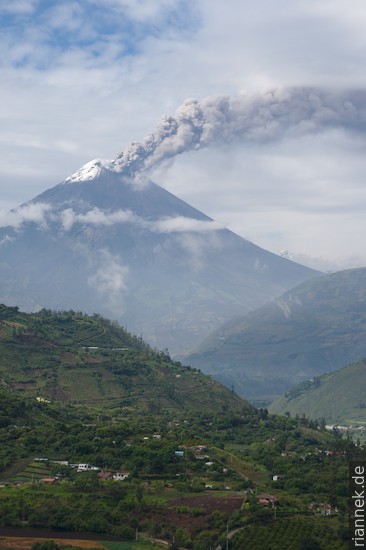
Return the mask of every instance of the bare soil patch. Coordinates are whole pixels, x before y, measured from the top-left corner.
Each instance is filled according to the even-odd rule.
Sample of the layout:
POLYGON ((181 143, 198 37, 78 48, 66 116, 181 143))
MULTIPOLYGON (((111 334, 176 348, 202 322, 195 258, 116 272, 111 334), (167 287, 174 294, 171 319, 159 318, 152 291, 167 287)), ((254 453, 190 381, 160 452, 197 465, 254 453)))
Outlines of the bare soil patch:
POLYGON ((215 511, 219 511, 230 515, 236 510, 240 508, 243 501, 243 497, 237 496, 222 497, 207 495, 198 495, 200 496, 183 497, 169 501, 169 507, 184 506, 194 508, 199 508, 204 509, 206 514, 210 514, 215 511))
POLYGON ((0 550, 30 550, 32 546, 35 542, 41 542, 47 540, 52 540, 61 545, 66 546, 68 545, 88 549, 106 549, 101 541, 105 541, 109 540, 118 541, 118 539, 105 535, 98 535, 86 533, 76 533, 59 531, 59 532, 40 529, 28 528, 6 528, 0 528, 0 550))
POLYGON ((207 519, 213 512, 218 511, 223 513, 229 517, 237 510, 240 509, 243 502, 243 497, 223 497, 207 495, 201 495, 199 496, 185 497, 179 498, 169 501, 169 508, 157 510, 146 515, 144 517, 138 518, 141 522, 158 523, 170 525, 174 525, 177 529, 185 529, 194 538, 203 529, 207 528, 207 519), (183 507, 202 510, 201 514, 197 515, 187 512, 179 512, 174 508, 183 507))
MULTIPOLYGON (((45 539, 22 537, 0 537, 0 550, 31 550, 34 543, 44 541, 45 539)), ((105 550, 105 546, 100 543, 96 541, 79 540, 71 539, 62 539, 61 544, 66 546, 68 545, 91 550, 98 549, 103 549, 105 550)), ((46 540, 52 540, 56 542, 56 543, 60 543, 60 539, 48 538, 46 540)))

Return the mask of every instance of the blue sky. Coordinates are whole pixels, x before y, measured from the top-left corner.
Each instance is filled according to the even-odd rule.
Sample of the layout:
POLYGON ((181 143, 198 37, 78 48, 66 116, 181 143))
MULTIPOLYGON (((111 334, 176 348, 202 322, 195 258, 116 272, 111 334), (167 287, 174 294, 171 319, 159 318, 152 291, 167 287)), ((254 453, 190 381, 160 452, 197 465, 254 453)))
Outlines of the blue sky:
POLYGON ((64 54, 79 54, 89 62, 89 67, 97 67, 102 63, 112 64, 120 62, 125 58, 137 56, 143 53, 144 43, 150 39, 179 34, 187 36, 195 31, 199 25, 199 12, 194 7, 194 3, 188 1, 142 2, 105 1, 101 2, 90 0, 55 1, 49 0, 16 0, 1 8, 3 43, 8 49, 9 58, 3 58, 3 63, 18 68, 32 68, 38 70, 49 70, 65 62, 64 54))
MULTIPOLYGON (((315 87, 340 92, 349 89, 366 90, 366 3, 362 0, 310 0, 306 2, 259 0, 252 2, 245 0, 103 0, 15 0, 0 3, 0 114, 2 130, 0 134, 0 208, 3 213, 58 183, 91 159, 99 157, 112 159, 132 141, 139 141, 156 127, 163 115, 173 115, 186 98, 249 97, 291 87, 315 87)), ((325 269, 366 265, 366 254, 362 240, 366 231, 365 146, 364 123, 361 119, 359 132, 338 126, 307 133, 289 132, 268 141, 246 140, 217 144, 182 154, 155 168, 151 175, 155 181, 241 235, 272 251, 289 250, 295 259, 325 269)))

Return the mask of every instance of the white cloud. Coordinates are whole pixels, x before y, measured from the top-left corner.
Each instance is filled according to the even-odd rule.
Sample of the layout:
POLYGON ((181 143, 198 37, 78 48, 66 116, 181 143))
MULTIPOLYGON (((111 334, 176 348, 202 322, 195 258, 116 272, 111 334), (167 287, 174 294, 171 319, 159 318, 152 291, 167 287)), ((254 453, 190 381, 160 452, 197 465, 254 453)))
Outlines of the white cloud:
MULTIPOLYGON (((346 265, 353 266, 350 256, 362 256, 366 197, 364 178, 366 167, 364 138, 349 135, 341 131, 330 131, 321 134, 299 137, 261 146, 242 147, 234 145, 228 149, 215 148, 179 157, 173 165, 158 170, 155 179, 196 207, 242 236, 275 253, 286 248, 298 254, 317 256, 338 262, 343 255, 351 261, 346 265)), ((362 261, 366 266, 366 256, 362 261)))
POLYGON ((108 250, 100 250, 98 263, 99 267, 93 276, 88 279, 89 286, 93 287, 98 294, 104 297, 107 308, 117 315, 122 315, 125 305, 125 294, 127 290, 129 269, 123 262, 121 258, 116 255, 111 254, 108 250))
POLYGON ((165 13, 176 10, 178 4, 184 5, 180 2, 177 3, 177 0, 105 0, 110 6, 118 9, 125 13, 132 19, 141 22, 147 22, 156 21, 157 18, 161 18, 165 13))
POLYGON ((32 13, 35 9, 38 0, 13 0, 10 2, 4 2, 0 7, 0 13, 5 13, 19 15, 24 15, 24 14, 28 15, 32 13))
POLYGON ((0 227, 11 227, 16 229, 20 228, 22 224, 29 222, 33 222, 43 227, 45 227, 47 223, 46 215, 50 210, 50 206, 42 203, 30 203, 9 212, 4 211, 0 212, 0 227))
POLYGON ((106 212, 96 207, 86 213, 80 214, 77 213, 71 208, 63 210, 60 215, 62 226, 66 231, 70 230, 75 223, 79 223, 84 225, 103 226, 109 226, 115 224, 123 224, 128 223, 143 224, 144 222, 129 210, 120 210, 112 212, 106 212))
POLYGON ((61 212, 59 216, 63 227, 66 231, 70 230, 75 223, 79 224, 95 226, 109 226, 117 224, 132 224, 153 232, 162 233, 206 233, 220 230, 225 227, 218 222, 210 220, 200 220, 183 216, 169 217, 153 221, 142 218, 138 216, 129 210, 104 211, 96 207, 91 210, 81 214, 76 212, 71 208, 66 209, 61 212))
POLYGON ((65 3, 65 2, 58 3, 52 6, 47 12, 47 27, 52 32, 60 30, 63 32, 84 32, 89 27, 85 23, 85 12, 79 2, 75 1, 65 3))
POLYGON ((366 263, 366 255, 363 256, 359 255, 346 255, 337 258, 336 256, 331 260, 321 256, 313 256, 289 251, 279 251, 279 255, 283 256, 291 260, 314 269, 321 271, 325 273, 334 272, 347 269, 351 266, 354 268, 361 267, 365 267, 366 263))
POLYGON ((0 227, 10 227, 18 229, 25 223, 29 222, 33 222, 45 229, 50 221, 60 223, 65 231, 69 231, 76 224, 81 224, 85 226, 92 226, 96 227, 123 224, 131 224, 149 231, 159 233, 210 233, 225 229, 221 223, 210 220, 202 220, 181 216, 167 217, 156 220, 151 220, 145 219, 137 215, 130 210, 114 210, 116 211, 103 210, 97 207, 83 213, 76 212, 71 208, 67 208, 59 212, 54 211, 53 207, 49 204, 38 202, 31 202, 10 211, 0 209, 0 227))
POLYGON ((103 294, 107 293, 113 296, 125 290, 126 288, 126 277, 128 273, 128 268, 122 264, 120 259, 106 250, 100 251, 101 255, 101 268, 87 281, 101 293, 103 294))
POLYGON ((346 85, 365 84, 365 78, 361 70, 365 52, 361 47, 364 43, 365 6, 363 0, 351 0, 347 4, 322 0, 312 0, 302 3, 283 0, 275 3, 270 0, 260 0, 254 3, 231 0, 229 10, 227 4, 208 0, 203 0, 203 5, 205 25, 199 38, 206 54, 208 48, 214 67, 224 70, 218 76, 231 82, 235 75, 243 88, 257 89, 262 86, 304 84, 342 86, 346 85))
POLYGON ((162 233, 180 233, 184 232, 203 233, 215 231, 225 228, 221 223, 213 221, 206 221, 180 216, 171 218, 166 218, 152 223, 151 225, 155 231, 162 233))

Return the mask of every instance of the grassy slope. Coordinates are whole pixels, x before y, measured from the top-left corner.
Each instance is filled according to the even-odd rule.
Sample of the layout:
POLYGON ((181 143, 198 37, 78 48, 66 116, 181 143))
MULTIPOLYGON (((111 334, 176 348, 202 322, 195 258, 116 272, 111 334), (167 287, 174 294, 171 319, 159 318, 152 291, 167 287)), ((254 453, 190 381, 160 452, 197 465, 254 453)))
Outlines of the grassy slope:
POLYGON ((223 407, 236 411, 250 406, 228 390, 200 372, 172 361, 168 354, 151 349, 141 339, 131 335, 119 326, 98 316, 88 316, 73 312, 54 313, 43 311, 36 314, 19 313, 16 308, 0 306, 0 380, 2 385, 30 396, 59 401, 88 404, 94 406, 123 407, 127 410, 160 410, 179 411, 184 410, 215 411, 223 407))
POLYGON ((366 422, 366 399, 365 395, 366 383, 366 359, 347 366, 335 372, 323 375, 312 382, 305 382, 294 387, 270 406, 270 411, 274 413, 283 413, 287 411, 293 414, 305 415, 314 418, 323 418, 329 423, 339 423, 366 422))

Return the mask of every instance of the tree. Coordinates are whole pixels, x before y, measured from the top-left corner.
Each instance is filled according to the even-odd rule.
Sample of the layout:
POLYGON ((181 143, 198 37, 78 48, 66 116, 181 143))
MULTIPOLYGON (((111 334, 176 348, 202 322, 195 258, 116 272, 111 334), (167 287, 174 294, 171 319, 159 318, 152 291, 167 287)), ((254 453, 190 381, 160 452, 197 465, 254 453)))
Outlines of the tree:
POLYGON ((77 474, 75 481, 75 486, 79 489, 90 489, 94 490, 99 487, 99 480, 97 476, 97 473, 93 471, 89 472, 82 472, 77 474))
POLYGON ((190 536, 188 532, 184 529, 177 529, 176 533, 175 534, 175 543, 177 546, 177 548, 182 547, 187 548, 191 548, 192 546, 192 541, 190 536))
POLYGON ((194 550, 206 550, 211 547, 212 547, 214 543, 216 538, 215 534, 209 531, 202 531, 197 537, 195 541, 193 546, 194 550))

